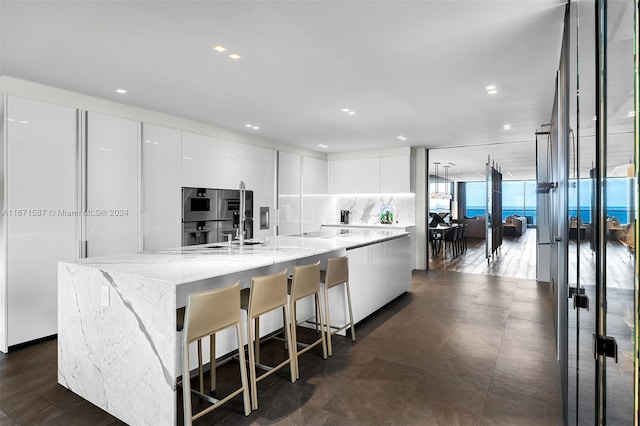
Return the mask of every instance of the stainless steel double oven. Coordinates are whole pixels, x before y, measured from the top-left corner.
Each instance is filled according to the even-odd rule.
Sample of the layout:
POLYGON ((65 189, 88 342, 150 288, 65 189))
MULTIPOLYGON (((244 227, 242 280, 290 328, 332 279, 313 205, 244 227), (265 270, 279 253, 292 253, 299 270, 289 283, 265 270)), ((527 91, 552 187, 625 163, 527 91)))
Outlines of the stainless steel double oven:
MULTIPOLYGON (((182 222, 183 232, 183 246, 221 242, 227 241, 228 235, 235 239, 239 234, 240 214, 240 195, 238 190, 184 187, 182 188, 183 210, 182 222)), ((245 217, 244 235, 247 240, 253 237, 253 191, 247 190, 245 200, 245 217)))

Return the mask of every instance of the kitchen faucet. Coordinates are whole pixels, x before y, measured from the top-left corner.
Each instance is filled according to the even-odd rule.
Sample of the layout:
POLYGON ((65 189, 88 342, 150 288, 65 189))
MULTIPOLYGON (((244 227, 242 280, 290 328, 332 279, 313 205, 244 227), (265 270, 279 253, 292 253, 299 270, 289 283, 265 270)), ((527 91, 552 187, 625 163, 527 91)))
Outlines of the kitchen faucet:
POLYGON ((244 181, 240 181, 239 188, 240 203, 239 206, 239 216, 238 235, 239 245, 242 246, 244 245, 244 239, 245 219, 246 221, 245 212, 245 206, 246 196, 245 192, 246 188, 244 181))

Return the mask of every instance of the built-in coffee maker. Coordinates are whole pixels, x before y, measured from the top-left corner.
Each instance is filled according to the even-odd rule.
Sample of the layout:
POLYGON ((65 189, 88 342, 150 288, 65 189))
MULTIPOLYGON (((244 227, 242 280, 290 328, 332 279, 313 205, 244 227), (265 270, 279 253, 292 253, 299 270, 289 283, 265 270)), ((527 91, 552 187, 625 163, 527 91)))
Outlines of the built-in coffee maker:
MULTIPOLYGON (((182 223, 183 232, 182 245, 186 246, 222 242, 226 242, 229 234, 232 239, 239 236, 239 224, 240 194, 238 190, 182 187, 183 208, 182 223)), ((253 191, 245 191, 245 215, 244 238, 249 239, 253 237, 253 191)))

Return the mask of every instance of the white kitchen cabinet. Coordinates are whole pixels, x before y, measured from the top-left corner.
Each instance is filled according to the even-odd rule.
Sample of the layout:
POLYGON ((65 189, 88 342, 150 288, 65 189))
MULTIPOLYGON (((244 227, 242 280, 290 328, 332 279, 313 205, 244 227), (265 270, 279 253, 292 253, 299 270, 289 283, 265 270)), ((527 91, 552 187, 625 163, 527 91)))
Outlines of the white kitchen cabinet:
POLYGON ((254 238, 263 238, 268 236, 275 235, 275 174, 275 160, 276 152, 271 149, 256 146, 252 146, 252 152, 251 169, 246 184, 248 189, 253 190, 253 197, 254 219, 253 224, 254 234, 254 238), (268 229, 260 229, 260 207, 265 207, 269 210, 266 219, 268 223, 268 229))
POLYGON ((303 165, 302 170, 303 176, 302 180, 303 184, 303 194, 327 194, 328 190, 328 168, 327 161, 310 157, 303 157, 302 161, 303 165))
POLYGON ((142 131, 142 169, 143 191, 143 250, 152 251, 181 246, 182 241, 181 236, 182 197, 181 192, 181 131, 151 124, 144 123, 142 131))
POLYGON ((354 175, 354 193, 375 193, 380 192, 380 158, 364 158, 362 159, 354 160, 354 166, 352 171, 354 175))
POLYGON ((280 151, 278 155, 278 234, 282 235, 301 232, 301 156, 280 151))
POLYGON ((354 160, 335 160, 329 162, 329 193, 334 194, 345 194, 354 193, 354 160))
POLYGON ((407 193, 411 192, 410 187, 410 156, 392 156, 390 157, 384 157, 380 158, 380 193, 407 193))
POLYGON ((406 156, 393 156, 373 158, 366 158, 329 161, 329 194, 374 193, 410 193, 410 156, 406 156))
POLYGON ((7 105, 7 166, 6 175, 7 201, 5 217, 8 253, 6 259, 7 288, 5 313, 7 336, 0 349, 6 351, 7 347, 58 333, 57 332, 57 293, 58 261, 76 259, 79 255, 79 223, 78 206, 76 202, 76 109, 8 96, 7 105))
POLYGON ((213 137, 182 131, 182 187, 219 188, 217 177, 217 169, 218 141, 213 137))
POLYGON ((302 203, 302 232, 317 231, 323 223, 331 223, 335 221, 334 208, 335 204, 331 198, 327 195, 328 187, 328 161, 309 157, 302 158, 303 164, 302 192, 303 196, 302 203))
POLYGON ((251 172, 252 158, 252 149, 250 145, 217 139, 217 146, 216 167, 217 175, 217 188, 238 189, 240 181, 247 181, 251 172))
POLYGON ((139 216, 139 170, 138 166, 139 130, 138 122, 111 116, 89 112, 87 116, 87 207, 89 214, 86 219, 87 245, 87 257, 136 252, 139 248, 139 232, 138 228, 139 216))

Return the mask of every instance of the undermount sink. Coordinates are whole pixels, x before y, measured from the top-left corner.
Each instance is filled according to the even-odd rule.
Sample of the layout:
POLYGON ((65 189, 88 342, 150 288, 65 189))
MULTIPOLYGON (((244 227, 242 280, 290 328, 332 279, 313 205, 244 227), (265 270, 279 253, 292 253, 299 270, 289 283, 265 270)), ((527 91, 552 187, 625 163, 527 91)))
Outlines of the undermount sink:
MULTIPOLYGON (((219 243, 213 244, 205 247, 203 248, 212 249, 225 249, 241 247, 238 241, 233 241, 230 246, 228 243, 219 243)), ((248 246, 256 245, 263 244, 265 243, 258 241, 244 241, 243 245, 248 246)))

